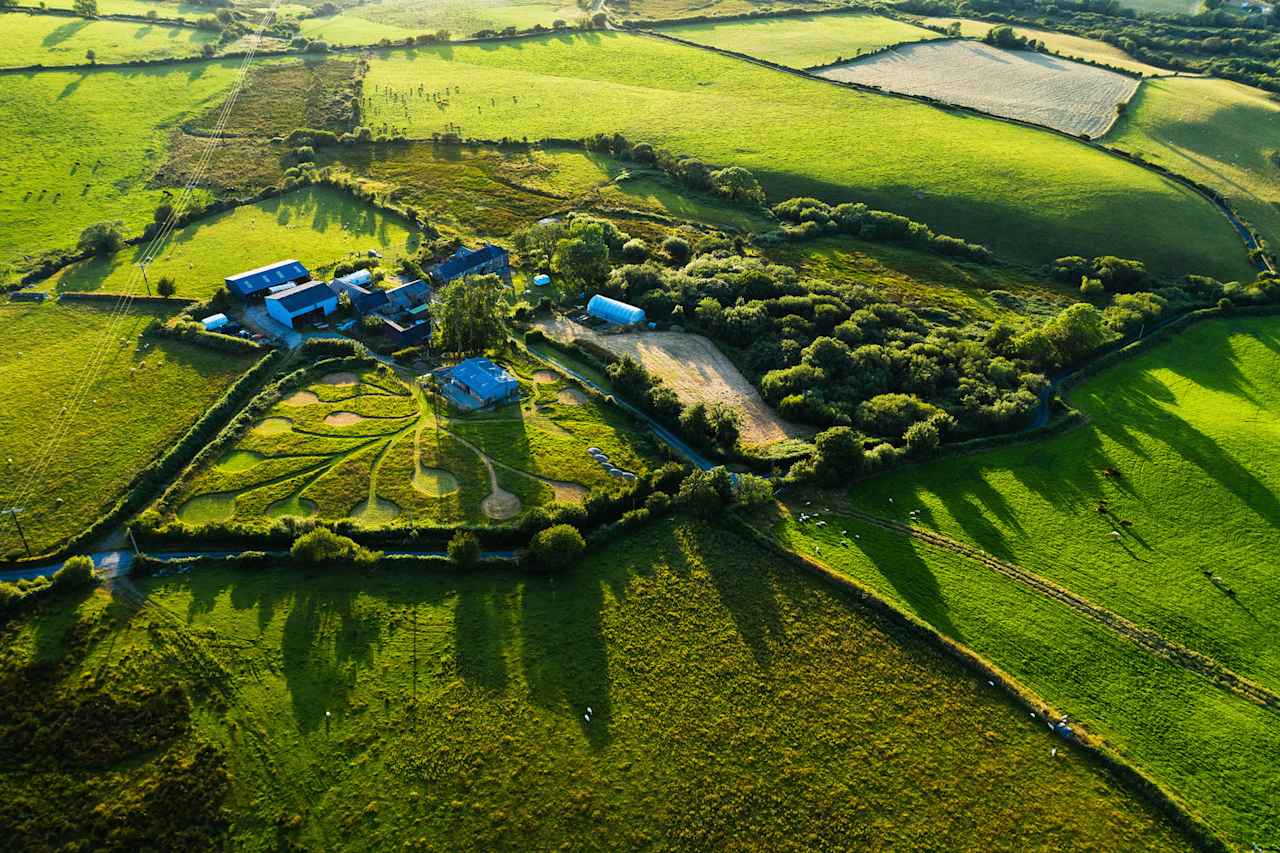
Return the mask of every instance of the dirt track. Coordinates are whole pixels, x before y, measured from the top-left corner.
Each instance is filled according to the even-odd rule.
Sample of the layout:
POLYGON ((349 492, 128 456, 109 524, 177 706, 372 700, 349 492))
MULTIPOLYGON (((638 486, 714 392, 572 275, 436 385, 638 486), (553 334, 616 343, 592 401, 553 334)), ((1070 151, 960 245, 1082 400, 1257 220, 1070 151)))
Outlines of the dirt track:
POLYGON ((566 342, 576 338, 589 341, 619 355, 630 355, 665 382, 685 404, 721 402, 737 410, 742 416, 742 443, 751 446, 764 446, 789 438, 809 436, 812 431, 781 419, 762 399, 756 390, 711 340, 699 335, 675 332, 646 332, 604 335, 572 322, 567 318, 556 316, 536 323, 548 336, 566 342))

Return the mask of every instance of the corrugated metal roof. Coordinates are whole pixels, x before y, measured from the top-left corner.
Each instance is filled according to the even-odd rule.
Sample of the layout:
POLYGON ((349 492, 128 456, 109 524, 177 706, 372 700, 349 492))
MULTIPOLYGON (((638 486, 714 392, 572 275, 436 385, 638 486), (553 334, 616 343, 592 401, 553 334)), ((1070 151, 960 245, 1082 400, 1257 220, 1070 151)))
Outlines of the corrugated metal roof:
POLYGON ((505 260, 507 254, 506 250, 493 244, 486 244, 477 250, 469 250, 464 247, 458 249, 450 258, 436 266, 435 273, 440 280, 448 281, 463 275, 480 266, 491 261, 501 259, 505 260))
POLYGON ((645 318, 645 310, 597 293, 592 297, 587 306, 587 310, 590 315, 620 325, 632 325, 643 322, 645 318))
POLYGON ((308 269, 295 259, 289 259, 248 271, 229 276, 224 281, 228 288, 242 295, 246 295, 278 285, 309 277, 308 269))
POLYGON ((489 401, 502 399, 515 392, 518 387, 518 381, 507 371, 487 358, 479 357, 465 360, 451 369, 451 377, 464 385, 483 400, 489 401))
POLYGON ((320 305, 326 301, 336 299, 334 292, 323 282, 313 281, 267 297, 267 301, 279 302, 290 314, 300 313, 320 305))
POLYGON ((417 280, 389 290, 385 292, 389 302, 402 308, 410 308, 428 300, 431 295, 431 288, 425 281, 417 280))
POLYGON ((335 279, 334 283, 346 286, 351 285, 362 287, 366 287, 372 283, 372 273, 367 269, 361 269, 335 279))

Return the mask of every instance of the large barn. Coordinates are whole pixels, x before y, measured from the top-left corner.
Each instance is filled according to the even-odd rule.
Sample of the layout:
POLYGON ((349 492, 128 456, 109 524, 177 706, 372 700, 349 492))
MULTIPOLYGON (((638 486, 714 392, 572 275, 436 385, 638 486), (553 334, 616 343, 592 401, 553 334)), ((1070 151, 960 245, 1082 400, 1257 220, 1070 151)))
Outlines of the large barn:
POLYGON ((294 259, 290 259, 277 262, 263 267, 226 277, 224 281, 227 288, 230 292, 243 298, 248 298, 266 294, 271 289, 282 285, 301 284, 310 280, 310 273, 302 263, 294 259))
POLYGON ((329 286, 322 282, 314 281, 268 295, 265 300, 267 312, 274 319, 293 329, 299 323, 314 322, 335 312, 337 308, 338 296, 329 286))

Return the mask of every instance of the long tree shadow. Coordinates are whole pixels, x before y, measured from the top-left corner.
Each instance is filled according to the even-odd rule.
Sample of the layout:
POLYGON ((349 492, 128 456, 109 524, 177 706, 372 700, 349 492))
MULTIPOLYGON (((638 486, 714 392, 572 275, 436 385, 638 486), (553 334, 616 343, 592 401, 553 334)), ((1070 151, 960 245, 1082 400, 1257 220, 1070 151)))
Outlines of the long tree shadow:
POLYGON ((583 572, 577 572, 561 577, 534 577, 523 585, 521 607, 522 665, 531 700, 541 707, 572 714, 576 718, 584 736, 593 748, 603 748, 611 742, 611 705, 607 650, 601 624, 603 592, 600 580, 583 572))
POLYGON ((946 636, 961 642, 965 641, 964 635, 952 621, 938 581, 917 550, 926 546, 916 544, 907 537, 862 526, 862 533, 853 543, 889 583, 912 612, 946 636))
POLYGON ((502 593, 512 587, 508 581, 476 581, 461 584, 457 605, 454 612, 455 655, 458 674, 470 684, 494 691, 506 690, 508 682, 507 659, 504 651, 509 631, 508 615, 502 593))

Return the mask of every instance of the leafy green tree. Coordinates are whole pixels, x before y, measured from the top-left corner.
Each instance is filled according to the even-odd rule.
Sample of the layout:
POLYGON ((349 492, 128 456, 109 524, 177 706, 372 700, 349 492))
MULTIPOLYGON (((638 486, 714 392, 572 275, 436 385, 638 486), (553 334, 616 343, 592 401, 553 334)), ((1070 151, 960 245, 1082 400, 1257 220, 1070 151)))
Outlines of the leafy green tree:
POLYGON ((762 205, 765 201, 765 195, 757 179, 746 169, 734 166, 715 171, 710 176, 713 189, 720 195, 740 203, 762 205))
POLYGON ((161 277, 157 283, 157 292, 161 297, 170 298, 176 294, 176 284, 174 278, 166 275, 161 277))
POLYGON ((94 17, 98 15, 98 5, 97 0, 74 0, 73 5, 73 11, 77 14, 86 17, 94 17))
POLYGON ((1102 313, 1092 305, 1085 303, 1075 303, 1065 309, 1055 318, 1045 325, 1044 330, 1063 364, 1074 363, 1091 354, 1106 342, 1108 334, 1102 313))
POLYGON ((749 473, 738 474, 735 490, 735 502, 744 506, 753 506, 767 503, 773 499, 773 485, 768 479, 749 473))
POLYGON ((863 469, 865 462, 865 452, 862 439, 851 427, 837 426, 823 431, 817 435, 815 440, 816 452, 814 460, 815 473, 822 482, 832 483, 859 474, 863 469))
POLYGON ((714 518, 733 497, 732 480, 727 470, 721 466, 705 471, 695 471, 683 480, 677 494, 677 502, 692 513, 704 518, 714 518))
POLYGON ((506 335, 506 321, 504 301, 505 289, 502 280, 495 275, 481 275, 456 279, 444 285, 433 305, 436 344, 446 352, 457 354, 481 352, 500 343, 506 335))
POLYGON ((589 220, 576 220, 569 227, 564 237, 558 241, 552 259, 552 270, 564 280, 579 288, 593 288, 603 283, 610 271, 609 249, 603 224, 589 220))
POLYGON ((52 585, 61 588, 73 588, 91 585, 97 582, 92 560, 89 556, 77 555, 67 559, 61 567, 52 576, 52 585))
POLYGON ((96 52, 92 49, 87 49, 85 56, 89 64, 96 64, 96 52))
POLYGON ((92 224, 83 230, 79 238, 77 245, 81 251, 88 251, 98 255, 105 255, 116 251, 123 245, 124 237, 124 223, 118 220, 113 221, 104 221, 92 224))
POLYGON ((561 569, 572 565, 581 555, 585 548, 585 542, 579 531, 573 526, 566 524, 558 524, 541 531, 534 536, 529 545, 529 554, 535 564, 546 569, 561 569))
POLYGON ((381 558, 381 552, 366 549, 348 537, 342 536, 326 528, 319 527, 297 538, 291 547, 290 554, 295 561, 305 564, 318 565, 329 563, 347 563, 358 566, 370 565, 381 558))
POLYGON ((513 242, 525 261, 526 266, 539 270, 549 270, 557 244, 565 235, 565 225, 558 221, 537 223, 520 230, 513 235, 513 242))
POLYGON ((676 236, 672 236, 665 239, 662 244, 663 251, 670 257, 672 261, 678 264, 685 264, 689 259, 692 251, 689 243, 681 237, 676 236))

